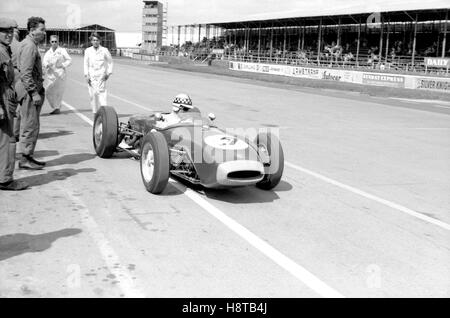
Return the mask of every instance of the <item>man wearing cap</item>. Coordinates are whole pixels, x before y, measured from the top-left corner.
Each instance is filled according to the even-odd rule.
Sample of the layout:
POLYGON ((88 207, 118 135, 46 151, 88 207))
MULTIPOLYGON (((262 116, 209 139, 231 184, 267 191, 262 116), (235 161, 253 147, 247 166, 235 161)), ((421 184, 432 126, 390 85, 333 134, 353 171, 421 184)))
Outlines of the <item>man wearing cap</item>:
POLYGON ((0 18, 0 190, 4 190, 17 191, 26 189, 28 185, 22 181, 13 180, 13 176, 15 159, 15 139, 13 133, 13 117, 12 115, 15 111, 17 106, 15 89, 13 88, 14 82, 14 69, 12 61, 12 55, 10 47, 14 33, 13 29, 18 26, 14 20, 7 18, 0 18))
POLYGON ((38 138, 40 126, 40 121, 39 117, 45 96, 45 90, 43 86, 43 77, 41 57, 38 50, 38 44, 43 42, 46 34, 45 29, 45 20, 39 17, 29 17, 27 24, 28 34, 24 40, 20 42, 20 46, 17 61, 20 76, 15 86, 19 103, 21 108, 20 135, 19 148, 18 152, 22 154, 19 164, 19 168, 35 170, 42 169, 46 164, 37 160, 33 157, 34 152, 38 138))
POLYGON ((100 106, 107 106, 107 97, 106 82, 112 74, 113 62, 111 55, 108 49, 100 45, 100 38, 97 33, 93 33, 90 38, 92 46, 85 50, 84 59, 84 75, 89 89, 90 101, 93 113, 95 114, 100 106))

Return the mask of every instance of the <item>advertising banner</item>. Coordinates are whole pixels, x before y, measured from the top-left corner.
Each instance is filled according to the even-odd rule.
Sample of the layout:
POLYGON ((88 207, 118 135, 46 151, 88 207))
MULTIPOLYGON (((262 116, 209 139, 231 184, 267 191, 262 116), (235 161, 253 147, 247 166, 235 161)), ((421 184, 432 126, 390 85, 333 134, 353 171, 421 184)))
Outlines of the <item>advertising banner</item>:
POLYGON ((448 68, 450 67, 450 58, 436 58, 426 57, 425 60, 425 66, 428 67, 448 68))
POLYGON ((381 86, 396 87, 401 88, 405 88, 405 77, 403 76, 391 75, 384 74, 368 73, 363 73, 362 82, 364 84, 374 85, 381 86))
POLYGON ((342 82, 389 87, 414 89, 431 90, 445 92, 450 92, 450 79, 444 78, 407 75, 402 75, 382 73, 373 73, 357 71, 314 67, 306 67, 287 65, 280 65, 264 64, 244 62, 229 62, 229 68, 233 70, 262 73, 287 76, 301 78, 342 82))
POLYGON ((416 78, 416 87, 414 88, 421 89, 432 90, 439 91, 450 92, 450 79, 440 78, 428 78, 424 77, 422 78, 416 78))

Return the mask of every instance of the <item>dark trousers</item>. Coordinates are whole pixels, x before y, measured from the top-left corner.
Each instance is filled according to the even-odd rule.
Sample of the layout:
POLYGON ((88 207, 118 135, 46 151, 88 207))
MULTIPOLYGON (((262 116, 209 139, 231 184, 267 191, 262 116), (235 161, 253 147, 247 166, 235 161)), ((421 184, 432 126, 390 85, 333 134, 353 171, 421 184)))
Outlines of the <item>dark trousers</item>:
POLYGON ((14 117, 13 130, 13 134, 17 143, 20 139, 20 124, 21 118, 20 107, 18 107, 14 117))
POLYGON ((27 94, 20 102, 20 113, 21 117, 20 122, 20 128, 19 153, 32 156, 34 152, 38 138, 40 127, 40 114, 43 102, 44 102, 45 94, 41 94, 42 103, 38 106, 34 105, 31 95, 27 94))
POLYGON ((5 118, 2 120, 0 120, 0 183, 9 182, 13 180, 13 176, 15 161, 15 152, 16 146, 15 139, 13 133, 13 117, 9 114, 8 110, 5 110, 5 118))

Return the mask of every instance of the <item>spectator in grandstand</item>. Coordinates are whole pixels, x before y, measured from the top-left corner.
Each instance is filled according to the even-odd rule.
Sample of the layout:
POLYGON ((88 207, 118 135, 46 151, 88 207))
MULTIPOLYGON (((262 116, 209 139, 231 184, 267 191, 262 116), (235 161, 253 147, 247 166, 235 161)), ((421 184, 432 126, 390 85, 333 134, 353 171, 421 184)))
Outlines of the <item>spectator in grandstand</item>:
POLYGON ((113 61, 110 53, 108 49, 100 45, 101 38, 95 31, 90 37, 90 39, 92 46, 85 50, 84 59, 84 74, 89 87, 90 100, 93 113, 95 114, 100 106, 107 106, 107 97, 106 82, 112 74, 113 66, 113 61))
POLYGON ((394 67, 395 69, 397 64, 396 57, 397 59, 396 48, 394 47, 392 47, 389 54, 389 68, 394 67))
POLYGON ((344 66, 351 63, 351 61, 354 61, 355 60, 354 56, 351 51, 349 51, 343 55, 343 64, 344 66))
POLYGON ((70 66, 72 62, 72 60, 65 48, 60 47, 58 36, 52 35, 50 38, 51 47, 44 56, 43 62, 43 66, 45 74, 45 79, 46 97, 49 104, 53 110, 50 114, 59 114, 61 106, 62 99, 66 84, 66 68, 70 66))
POLYGON ((374 53, 372 53, 368 56, 368 60, 367 63, 370 68, 374 68, 377 60, 378 60, 377 54, 376 56, 374 53))
MULTIPOLYGON (((332 43, 330 46, 327 42, 324 47, 324 51, 323 55, 326 61, 332 61, 333 51, 333 47, 335 46, 335 42, 332 42, 332 43)), ((330 65, 331 67, 331 64, 330 65)))
POLYGON ((369 55, 367 64, 368 64, 369 67, 374 68, 379 59, 378 55, 377 55, 379 51, 378 46, 372 46, 368 51, 368 55, 369 55))
POLYGON ((402 55, 403 51, 403 45, 402 41, 396 41, 394 45, 395 49, 395 53, 397 56, 402 55))
POLYGON ((333 59, 332 60, 336 62, 337 65, 339 63, 337 62, 341 59, 342 55, 342 46, 338 44, 335 44, 332 48, 331 50, 333 59))
POLYGON ((308 63, 308 59, 305 51, 301 50, 297 52, 297 57, 296 55, 297 61, 297 63, 300 64, 306 64, 308 63))
POLYGON ((397 55, 396 56, 396 51, 395 47, 392 47, 390 51, 390 55, 389 53, 391 60, 391 61, 395 60, 395 59, 397 55))
POLYGON ((434 56, 436 54, 437 48, 437 42, 435 42, 425 50, 424 53, 425 56, 434 56))
MULTIPOLYGON (((411 42, 408 44, 407 56, 408 55, 412 55, 413 53, 413 48, 412 48, 413 46, 411 42)), ((414 50, 414 54, 417 55, 417 50, 414 50)))

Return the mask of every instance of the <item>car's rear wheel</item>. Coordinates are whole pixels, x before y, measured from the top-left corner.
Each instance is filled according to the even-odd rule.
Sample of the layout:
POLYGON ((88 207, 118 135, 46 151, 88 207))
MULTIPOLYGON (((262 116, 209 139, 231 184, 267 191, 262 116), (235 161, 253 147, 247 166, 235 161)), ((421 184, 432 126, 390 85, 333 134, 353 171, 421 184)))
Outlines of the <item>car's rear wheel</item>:
POLYGON ((148 192, 155 194, 159 194, 166 188, 169 178, 169 172, 170 168, 169 159, 169 152, 166 140, 163 134, 159 132, 151 132, 143 137, 140 162, 141 174, 143 182, 148 192))
POLYGON ((118 117, 113 107, 107 106, 101 106, 95 115, 94 119, 93 134, 93 142, 95 150, 98 156, 102 158, 110 158, 113 154, 116 149, 118 142, 118 117))
POLYGON ((256 138, 255 143, 258 148, 258 153, 263 157, 270 157, 270 164, 264 166, 265 174, 263 180, 262 180, 256 184, 257 187, 266 190, 270 190, 277 186, 281 180, 284 168, 284 155, 283 150, 281 144, 279 140, 274 134, 270 133, 260 133, 256 138))

